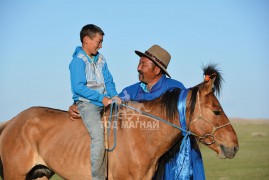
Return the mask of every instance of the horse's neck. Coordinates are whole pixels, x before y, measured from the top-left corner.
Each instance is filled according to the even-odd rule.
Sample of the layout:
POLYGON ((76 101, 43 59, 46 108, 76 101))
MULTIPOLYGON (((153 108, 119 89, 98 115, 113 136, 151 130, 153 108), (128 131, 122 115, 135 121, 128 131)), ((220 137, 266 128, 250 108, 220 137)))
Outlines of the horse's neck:
MULTIPOLYGON (((168 150, 174 143, 179 136, 180 132, 173 127, 157 120, 153 118, 143 115, 136 111, 131 110, 127 108, 124 108, 119 111, 118 116, 117 145, 115 151, 120 148, 124 148, 124 151, 129 151, 131 157, 123 157, 125 158, 129 158, 130 162, 132 161, 132 157, 131 153, 136 152, 138 156, 143 156, 145 160, 152 161, 152 159, 158 158, 168 150)), ((127 104, 135 108, 161 118, 166 119, 166 118, 161 111, 159 105, 154 105, 147 103, 131 103, 127 104)), ((111 136, 109 140, 110 148, 113 144, 114 140, 111 136)), ((178 117, 172 121, 175 121, 170 123, 178 124, 178 117)))
POLYGON ((191 94, 192 90, 189 90, 188 94, 186 98, 186 108, 185 113, 186 117, 185 118, 187 127, 189 128, 190 123, 193 119, 194 117, 192 113, 191 115, 191 101, 190 103, 191 99, 191 94))

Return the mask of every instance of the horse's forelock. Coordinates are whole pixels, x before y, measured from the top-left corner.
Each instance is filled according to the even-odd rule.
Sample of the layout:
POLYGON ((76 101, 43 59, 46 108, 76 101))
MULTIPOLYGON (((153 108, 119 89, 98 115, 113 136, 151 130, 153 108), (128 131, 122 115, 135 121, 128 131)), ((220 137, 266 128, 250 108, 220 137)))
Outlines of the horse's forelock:
POLYGON ((213 87, 217 95, 220 95, 222 84, 224 80, 222 76, 222 74, 218 67, 218 66, 219 65, 210 63, 206 65, 202 67, 202 68, 204 72, 204 76, 205 75, 211 76, 211 78, 215 78, 214 83, 214 87, 213 87))

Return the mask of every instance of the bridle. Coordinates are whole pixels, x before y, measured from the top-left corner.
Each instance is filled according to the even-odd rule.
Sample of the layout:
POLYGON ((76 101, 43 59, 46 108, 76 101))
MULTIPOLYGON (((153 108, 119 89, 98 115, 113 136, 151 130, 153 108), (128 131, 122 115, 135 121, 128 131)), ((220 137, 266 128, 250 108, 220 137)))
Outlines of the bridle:
POLYGON ((190 121, 190 123, 188 125, 188 129, 190 129, 190 126, 195 122, 199 120, 203 120, 210 124, 213 128, 211 133, 208 133, 202 136, 200 136, 194 133, 190 133, 193 135, 197 137, 199 141, 200 142, 206 145, 211 145, 215 143, 218 145, 220 145, 220 143, 215 140, 215 138, 214 133, 218 130, 231 124, 229 122, 223 125, 219 126, 215 126, 215 125, 211 123, 211 121, 203 117, 201 107, 199 91, 198 90, 197 95, 198 103, 199 113, 198 117, 197 117, 190 121), (206 142, 207 139, 211 140, 209 141, 211 142, 206 142))

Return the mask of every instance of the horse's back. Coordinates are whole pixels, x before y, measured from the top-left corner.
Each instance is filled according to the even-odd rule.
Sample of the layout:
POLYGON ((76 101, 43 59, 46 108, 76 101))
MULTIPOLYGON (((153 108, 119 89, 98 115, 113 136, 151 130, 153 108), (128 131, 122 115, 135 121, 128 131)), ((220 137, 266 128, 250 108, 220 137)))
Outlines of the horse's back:
POLYGON ((36 129, 39 132, 44 129, 45 129, 50 126, 58 126, 56 125, 65 121, 68 117, 66 111, 63 111, 49 108, 45 107, 32 107, 23 111, 6 123, 2 133, 1 135, 2 139, 6 136, 11 136, 12 138, 12 134, 26 133, 25 134, 25 135, 32 132, 32 133, 37 132, 36 129))
MULTIPOLYGON (((29 141, 27 142, 33 141, 38 142, 41 146, 40 141, 48 140, 53 138, 55 140, 63 136, 68 137, 71 133, 72 137, 81 136, 81 133, 87 133, 83 124, 81 120, 73 121, 69 118, 68 113, 65 111, 50 108, 46 107, 32 107, 25 110, 20 113, 12 119, 6 123, 1 135, 1 141, 9 140, 13 139, 14 140, 20 139, 24 141, 29 141)), ((54 143, 51 140, 50 143, 54 143)))
POLYGON ((55 117, 59 118, 59 117, 64 119, 68 118, 68 116, 67 111, 65 111, 57 109, 53 109, 53 108, 37 106, 38 107, 31 107, 23 111, 13 118, 12 120, 20 118, 19 121, 31 121, 35 120, 40 119, 46 120, 47 122, 51 119, 48 118, 55 118, 55 117))
POLYGON ((54 129, 60 126, 59 124, 63 125, 65 121, 68 122, 68 114, 64 111, 43 107, 32 107, 25 110, 20 113, 9 121, 5 122, 1 135, 1 143, 0 141, 1 155, 9 146, 14 147, 14 145, 19 144, 23 149, 25 144, 29 145, 33 145, 34 141, 38 141, 42 136, 46 135, 46 132, 49 132, 49 129, 54 129))
POLYGON ((7 172, 13 169, 18 169, 18 174, 24 174, 30 171, 35 165, 40 164, 47 166, 53 169, 58 169, 59 165, 64 167, 65 163, 64 159, 73 156, 70 152, 74 151, 74 155, 78 154, 75 149, 77 148, 88 149, 89 143, 86 143, 86 146, 81 142, 90 141, 88 133, 81 120, 74 121, 70 120, 66 111, 59 110, 45 107, 31 107, 31 108, 24 110, 15 117, 6 123, 1 135, 0 148, 0 154, 5 168, 7 168, 7 172), (18 164, 18 158, 21 164, 18 164), (58 163, 51 163, 56 162, 58 163))

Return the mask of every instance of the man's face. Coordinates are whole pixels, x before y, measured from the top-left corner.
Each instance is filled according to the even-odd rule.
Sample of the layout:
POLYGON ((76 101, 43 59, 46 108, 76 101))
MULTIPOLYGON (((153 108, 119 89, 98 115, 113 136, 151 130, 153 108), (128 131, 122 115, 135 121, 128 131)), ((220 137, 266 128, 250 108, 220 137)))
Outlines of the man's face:
POLYGON ((85 44, 86 52, 87 54, 92 57, 92 55, 96 55, 98 51, 98 50, 102 48, 103 37, 104 36, 98 33, 97 32, 95 36, 92 40, 90 37, 86 37, 86 46, 85 44))
POLYGON ((155 75, 154 70, 156 66, 151 60, 146 57, 143 57, 143 55, 140 59, 137 69, 137 70, 139 74, 139 81, 140 81, 147 84, 152 82, 156 76, 156 73, 155 75))

